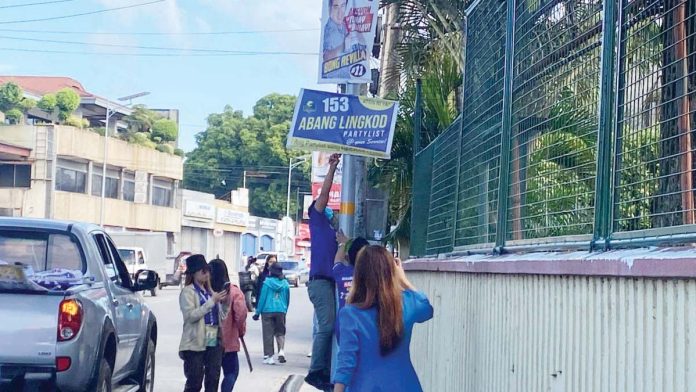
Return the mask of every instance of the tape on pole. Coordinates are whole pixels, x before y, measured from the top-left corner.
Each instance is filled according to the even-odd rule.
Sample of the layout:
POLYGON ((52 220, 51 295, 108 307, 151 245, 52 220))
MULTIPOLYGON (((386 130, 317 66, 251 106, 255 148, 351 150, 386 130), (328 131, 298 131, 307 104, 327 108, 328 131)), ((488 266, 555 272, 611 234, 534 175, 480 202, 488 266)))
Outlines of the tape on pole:
POLYGON ((355 203, 349 202, 342 202, 340 208, 340 214, 347 215, 354 215, 355 213, 355 203))

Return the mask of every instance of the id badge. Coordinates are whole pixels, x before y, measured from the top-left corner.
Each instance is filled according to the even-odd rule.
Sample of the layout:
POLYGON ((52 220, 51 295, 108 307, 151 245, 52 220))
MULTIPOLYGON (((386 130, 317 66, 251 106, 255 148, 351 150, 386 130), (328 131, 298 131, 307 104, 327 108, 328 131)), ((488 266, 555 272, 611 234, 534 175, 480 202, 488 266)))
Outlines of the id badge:
POLYGON ((205 327, 206 345, 208 347, 214 347, 218 345, 218 327, 216 326, 206 325, 205 327))

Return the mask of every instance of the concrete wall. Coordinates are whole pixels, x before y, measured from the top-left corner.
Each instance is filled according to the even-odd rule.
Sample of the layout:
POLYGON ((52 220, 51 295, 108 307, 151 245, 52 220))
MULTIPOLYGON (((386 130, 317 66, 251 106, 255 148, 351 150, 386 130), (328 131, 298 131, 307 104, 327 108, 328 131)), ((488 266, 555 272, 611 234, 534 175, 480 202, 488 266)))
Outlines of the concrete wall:
MULTIPOLYGON (((696 279, 504 274, 421 271, 410 270, 408 275, 412 282, 430 298, 435 310, 434 320, 415 327, 411 348, 411 356, 425 391, 437 392, 446 391, 526 392, 537 391, 610 391, 643 392, 696 391, 696 286, 696 279)), ((696 257, 686 261, 693 274, 696 257)))
POLYGON ((50 191, 52 187, 52 167, 53 145, 52 138, 53 128, 49 126, 35 126, 16 125, 0 127, 0 141, 31 149, 28 161, 33 162, 31 176, 31 188, 3 188, 0 192, 0 208, 8 208, 14 210, 14 216, 20 216, 38 218, 47 217, 50 213, 51 206, 50 191))
MULTIPOLYGON (((104 223, 108 226, 115 226, 154 231, 179 232, 181 226, 179 209, 133 203, 126 201, 106 198, 105 203, 105 216, 104 223)), ((99 224, 101 208, 101 198, 85 194, 55 191, 55 203, 56 207, 55 218, 88 222, 99 224)))
MULTIPOLYGON (((107 159, 109 164, 131 170, 145 171, 156 176, 166 177, 177 180, 183 179, 183 161, 181 157, 164 153, 148 148, 136 145, 110 137, 108 141, 108 154, 107 159)), ((58 154, 62 156, 70 156, 102 163, 104 158, 104 137, 90 131, 69 127, 58 127, 58 154)))

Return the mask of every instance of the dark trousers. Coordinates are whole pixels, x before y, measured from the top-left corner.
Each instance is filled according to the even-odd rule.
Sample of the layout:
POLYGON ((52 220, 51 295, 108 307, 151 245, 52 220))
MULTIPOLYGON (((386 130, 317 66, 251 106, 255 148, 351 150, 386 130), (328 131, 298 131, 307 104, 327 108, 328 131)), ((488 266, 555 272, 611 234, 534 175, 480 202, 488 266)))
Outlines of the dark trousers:
POLYGON ((204 382, 205 388, 205 392, 217 392, 219 383, 222 359, 223 349, 220 345, 213 347, 207 347, 205 351, 200 352, 188 351, 183 351, 181 355, 184 361, 184 373, 187 380, 185 387, 184 392, 200 392, 204 382))
POLYGON ((275 312, 273 313, 266 313, 262 314, 262 328, 263 342, 264 356, 272 356, 274 352, 273 338, 276 337, 279 351, 284 349, 284 339, 286 332, 286 313, 275 312))
POLYGON ((224 375, 221 387, 221 392, 229 392, 233 391, 234 386, 238 377, 240 368, 239 365, 238 352, 228 352, 223 355, 222 361, 223 375, 224 375))
POLYGON ((317 327, 313 334, 313 338, 312 355, 310 367, 310 374, 323 374, 322 379, 327 380, 330 378, 332 341, 336 315, 335 287, 334 282, 325 280, 311 280, 308 285, 308 291, 309 297, 314 307, 317 323, 317 327))

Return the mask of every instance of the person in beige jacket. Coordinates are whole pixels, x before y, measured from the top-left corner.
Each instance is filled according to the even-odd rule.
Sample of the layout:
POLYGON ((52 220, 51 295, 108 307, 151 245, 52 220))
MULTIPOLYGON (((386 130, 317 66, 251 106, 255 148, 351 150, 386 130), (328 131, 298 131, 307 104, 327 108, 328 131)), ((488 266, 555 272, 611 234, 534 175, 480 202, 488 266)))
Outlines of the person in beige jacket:
POLYGON ((206 392, 214 392, 218 390, 223 350, 220 340, 220 328, 221 320, 227 317, 229 306, 221 306, 217 305, 228 297, 228 292, 221 292, 217 293, 212 290, 210 284, 209 268, 203 255, 192 255, 187 259, 186 284, 180 293, 179 302, 184 321, 182 336, 179 349, 179 356, 184 360, 184 373, 187 380, 184 392, 199 392, 204 384, 206 392))

